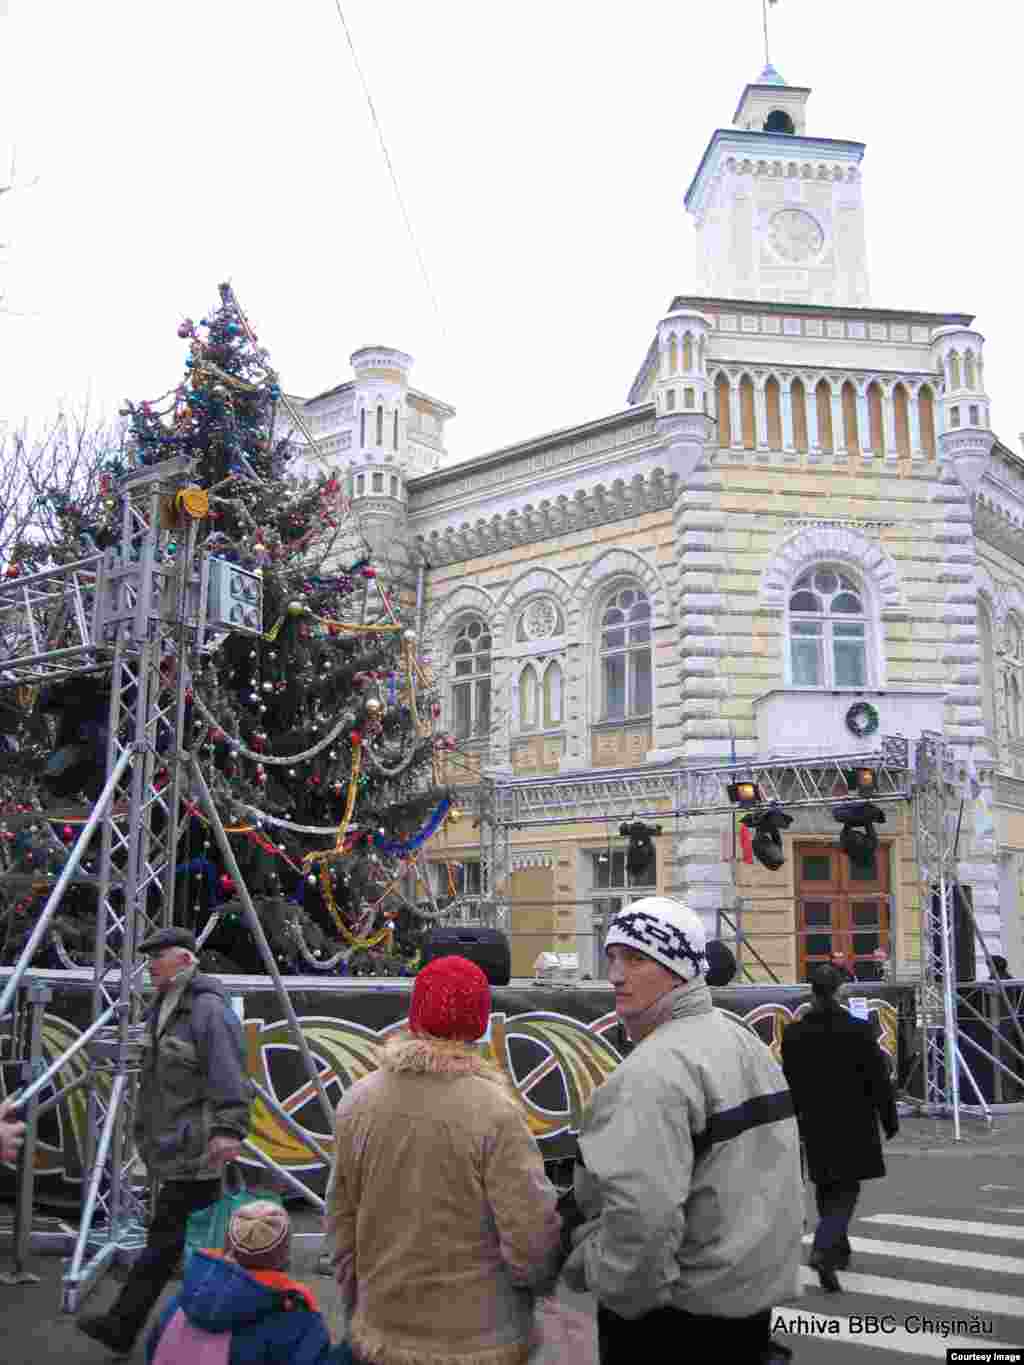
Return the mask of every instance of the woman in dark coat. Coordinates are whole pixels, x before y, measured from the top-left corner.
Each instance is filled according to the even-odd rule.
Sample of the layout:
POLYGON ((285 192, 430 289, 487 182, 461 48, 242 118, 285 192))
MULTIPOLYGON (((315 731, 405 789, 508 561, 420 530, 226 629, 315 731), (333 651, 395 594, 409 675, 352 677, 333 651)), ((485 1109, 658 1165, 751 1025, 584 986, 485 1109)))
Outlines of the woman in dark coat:
POLYGON ((847 1268, 850 1256, 848 1228, 860 1191, 861 1181, 886 1175, 878 1124, 890 1140, 899 1131, 896 1104, 888 1066, 869 1023, 853 1018, 835 998, 843 980, 835 968, 823 965, 812 974, 813 1008, 800 1020, 786 1027, 782 1041, 782 1066, 790 1087, 807 1158, 809 1176, 815 1185, 819 1220, 810 1260, 823 1287, 833 1293, 841 1289, 835 1270, 847 1268))

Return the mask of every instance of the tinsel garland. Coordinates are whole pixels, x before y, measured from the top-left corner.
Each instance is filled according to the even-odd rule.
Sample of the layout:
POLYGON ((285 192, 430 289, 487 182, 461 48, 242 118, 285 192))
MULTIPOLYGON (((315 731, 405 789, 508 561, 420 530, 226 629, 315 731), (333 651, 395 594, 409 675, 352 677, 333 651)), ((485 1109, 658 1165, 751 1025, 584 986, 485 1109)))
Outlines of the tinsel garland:
POLYGON ((379 851, 389 856, 400 856, 407 855, 417 850, 436 833, 446 818, 452 804, 450 797, 444 797, 432 813, 423 828, 416 834, 405 840, 397 840, 389 839, 378 833, 372 836, 373 845, 379 851))

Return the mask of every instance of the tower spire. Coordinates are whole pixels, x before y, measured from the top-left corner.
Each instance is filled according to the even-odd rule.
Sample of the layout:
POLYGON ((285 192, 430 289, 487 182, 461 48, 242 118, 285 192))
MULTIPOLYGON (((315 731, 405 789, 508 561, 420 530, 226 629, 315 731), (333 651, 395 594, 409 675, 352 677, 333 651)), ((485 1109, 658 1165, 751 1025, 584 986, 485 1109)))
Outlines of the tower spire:
POLYGON ((769 52, 769 42, 767 12, 768 7, 777 3, 777 0, 762 0, 763 24, 766 68, 770 68, 771 64, 769 52))

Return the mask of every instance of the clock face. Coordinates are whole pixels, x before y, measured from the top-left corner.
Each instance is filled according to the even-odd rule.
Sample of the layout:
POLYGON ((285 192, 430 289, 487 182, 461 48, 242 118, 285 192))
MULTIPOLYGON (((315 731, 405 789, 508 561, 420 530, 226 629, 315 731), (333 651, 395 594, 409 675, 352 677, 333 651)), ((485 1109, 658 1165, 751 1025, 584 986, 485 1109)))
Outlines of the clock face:
POLYGON ((824 234, 818 222, 808 212, 798 209, 783 209, 772 217, 769 227, 769 240, 775 252, 784 259, 791 262, 801 262, 819 253, 824 243, 824 234))

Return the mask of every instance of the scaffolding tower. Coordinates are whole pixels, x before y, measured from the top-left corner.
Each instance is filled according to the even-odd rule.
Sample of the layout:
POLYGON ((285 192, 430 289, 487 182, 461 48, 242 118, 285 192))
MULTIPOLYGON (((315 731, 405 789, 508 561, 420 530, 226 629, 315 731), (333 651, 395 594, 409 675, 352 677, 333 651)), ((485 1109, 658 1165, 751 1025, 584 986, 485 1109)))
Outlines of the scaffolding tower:
MULTIPOLYGON (((109 672, 111 687, 104 786, 0 995, 0 1019, 16 1004, 21 980, 49 930, 63 897, 101 829, 91 1022, 72 1046, 35 1075, 15 1100, 31 1125, 39 1118, 38 1095, 74 1056, 85 1049, 89 1066, 75 1083, 45 1103, 48 1109, 83 1084, 88 1087, 87 1147, 84 1164, 85 1190, 80 1225, 63 1283, 63 1310, 74 1313, 110 1265, 139 1251, 145 1239, 146 1199, 131 1132, 143 1046, 138 945, 152 931, 172 924, 181 806, 186 797, 203 811, 238 890, 246 922, 274 984, 330 1131, 333 1110, 260 923, 198 761, 184 746, 184 720, 192 657, 205 635, 210 559, 194 564, 197 524, 182 513, 175 496, 190 482, 191 462, 180 455, 120 480, 123 514, 120 545, 85 561, 0 584, 0 687, 39 686, 81 675, 109 672)), ((329 1152, 261 1089, 260 1096, 319 1159, 330 1165, 329 1152)), ((319 1208, 324 1202, 248 1140, 244 1149, 319 1208)), ((31 1197, 31 1180, 22 1183, 22 1200, 31 1197)), ((217 923, 214 914, 203 933, 205 939, 217 923)))

